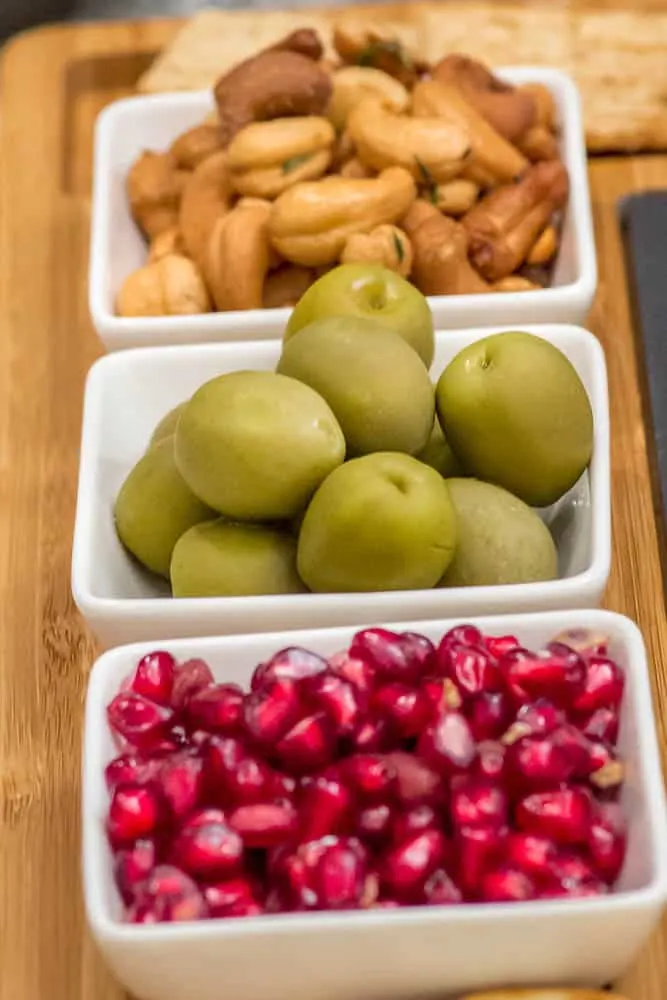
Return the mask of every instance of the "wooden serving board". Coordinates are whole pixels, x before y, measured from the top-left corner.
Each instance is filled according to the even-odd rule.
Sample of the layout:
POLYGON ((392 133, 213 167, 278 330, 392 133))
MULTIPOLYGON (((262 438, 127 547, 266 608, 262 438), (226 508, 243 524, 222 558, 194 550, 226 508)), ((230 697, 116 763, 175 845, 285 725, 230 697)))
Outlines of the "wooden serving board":
MULTIPOLYGON (((80 888, 79 779, 82 709, 88 670, 96 654, 95 645, 76 612, 70 593, 70 551, 76 493, 82 394, 87 369, 101 352, 89 319, 86 300, 91 170, 91 139, 95 115, 107 102, 128 94, 161 47, 180 26, 174 21, 46 28, 18 38, 6 48, 0 69, 0 594, 0 996, 9 1000, 122 1000, 124 994, 111 980, 86 933, 80 888)), ((606 348, 611 392, 614 538, 613 569, 605 606, 628 614, 640 624, 649 647, 663 750, 667 749, 667 627, 658 533, 653 503, 642 394, 615 213, 616 200, 627 192, 666 184, 667 156, 604 159, 590 166, 601 280, 590 324, 606 348)), ((664 1000, 667 996, 667 922, 624 983, 618 984, 631 1000, 664 1000)))

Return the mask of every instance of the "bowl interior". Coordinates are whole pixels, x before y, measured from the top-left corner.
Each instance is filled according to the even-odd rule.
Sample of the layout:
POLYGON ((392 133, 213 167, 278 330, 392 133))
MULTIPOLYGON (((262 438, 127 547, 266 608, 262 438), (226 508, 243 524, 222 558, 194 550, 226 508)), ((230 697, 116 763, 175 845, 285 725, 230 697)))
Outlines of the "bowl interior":
MULTIPOLYGON (((154 427, 169 409, 188 398, 203 382, 219 374, 245 368, 274 370, 281 349, 278 342, 265 341, 253 343, 153 349, 104 358, 97 364, 87 390, 76 547, 81 557, 82 587, 96 598, 129 599, 169 596, 167 584, 144 571, 127 553, 116 536, 112 515, 114 500, 126 475, 145 450, 154 427)), ((602 461, 594 457, 593 465, 569 493, 540 514, 549 525, 558 547, 560 579, 568 579, 582 573, 591 565, 596 462, 602 461)), ((543 335, 556 343, 577 368, 594 406, 596 425, 596 444, 602 451, 607 414, 602 405, 590 335, 573 327, 543 327, 543 335)), ((437 334, 435 359, 431 370, 434 381, 458 351, 490 331, 455 331, 437 334)), ((289 599, 306 602, 313 596, 306 594, 289 599)))

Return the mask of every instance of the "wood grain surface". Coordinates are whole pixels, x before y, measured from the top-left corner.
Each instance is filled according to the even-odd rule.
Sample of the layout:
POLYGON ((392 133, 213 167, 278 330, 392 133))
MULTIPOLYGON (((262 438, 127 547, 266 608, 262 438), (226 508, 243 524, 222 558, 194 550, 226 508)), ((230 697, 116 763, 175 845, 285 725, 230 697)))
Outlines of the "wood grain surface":
MULTIPOLYGON (((87 674, 97 650, 77 614, 70 593, 70 550, 76 490, 82 392, 87 369, 101 351, 88 316, 86 300, 91 144, 94 116, 104 104, 129 92, 141 72, 178 27, 175 21, 47 28, 18 38, 6 49, 0 70, 0 663, 0 997, 7 1000, 122 1000, 124 995, 107 974, 85 930, 79 875, 79 774, 82 710, 87 674)), ((663 750, 667 747, 667 627, 658 530, 652 497, 650 451, 643 419, 643 399, 616 218, 616 200, 627 192, 667 185, 667 156, 599 159, 590 166, 601 281, 590 324, 606 348, 612 402, 613 568, 605 606, 632 616, 642 628, 649 648, 663 750)), ((619 989, 632 1000, 667 999, 667 921, 619 989)))

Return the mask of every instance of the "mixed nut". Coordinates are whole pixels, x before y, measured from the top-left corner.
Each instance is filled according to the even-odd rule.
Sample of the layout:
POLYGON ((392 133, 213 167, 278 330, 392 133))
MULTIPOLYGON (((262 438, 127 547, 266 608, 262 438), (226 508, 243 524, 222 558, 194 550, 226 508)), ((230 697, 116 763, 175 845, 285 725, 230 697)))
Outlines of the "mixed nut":
POLYGON ((624 863, 626 835, 619 795, 624 776, 616 745, 624 683, 624 672, 610 656, 604 635, 580 630, 562 633, 536 652, 522 647, 517 637, 486 635, 466 623, 448 631, 437 646, 423 635, 370 627, 356 634, 348 649, 325 659, 305 648, 284 648, 255 668, 248 693, 234 683, 219 683, 200 658, 179 663, 166 650, 146 654, 108 706, 108 722, 121 753, 105 768, 110 797, 107 830, 126 921, 148 923, 319 910, 391 909, 404 906, 507 902, 595 896, 612 891, 624 863))
POLYGON ((321 39, 310 29, 299 30, 224 74, 215 86, 216 113, 178 137, 165 152, 144 151, 131 167, 127 179, 127 193, 133 218, 149 244, 146 264, 129 275, 116 295, 116 310, 122 316, 177 315, 293 305, 315 279, 338 263, 377 262, 411 280, 424 294, 439 295, 532 290, 548 285, 559 242, 559 219, 568 197, 568 176, 559 154, 555 105, 549 90, 539 85, 510 86, 466 55, 449 55, 430 67, 374 28, 347 23, 333 30, 337 62, 324 59, 321 39))

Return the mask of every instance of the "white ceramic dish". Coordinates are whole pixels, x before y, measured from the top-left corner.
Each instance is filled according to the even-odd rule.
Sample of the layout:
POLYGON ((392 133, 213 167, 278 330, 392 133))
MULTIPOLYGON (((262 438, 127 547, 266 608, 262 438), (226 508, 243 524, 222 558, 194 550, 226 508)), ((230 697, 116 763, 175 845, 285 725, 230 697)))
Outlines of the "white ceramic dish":
MULTIPOLYGON (((72 565, 72 586, 76 604, 105 646, 143 639, 252 632, 340 625, 372 620, 398 620, 408 617, 438 617, 597 606, 609 575, 611 547, 609 442, 609 420, 605 362, 601 346, 593 335, 577 327, 551 325, 531 328, 561 349, 572 361, 586 385, 595 416, 594 458, 589 471, 569 494, 546 513, 559 548, 561 579, 537 584, 368 594, 315 594, 263 597, 171 599, 165 585, 140 570, 118 541, 112 518, 113 501, 126 475, 144 451, 155 425, 169 409, 189 397, 200 384, 220 373, 241 369, 274 369, 280 350, 278 341, 156 348, 123 352, 100 359, 90 371, 86 385, 78 499, 72 565)), ((433 372, 436 377, 459 349, 498 329, 438 332, 433 372)))
MULTIPOLYGON (((474 621, 486 632, 517 635, 524 644, 536 648, 566 627, 590 627, 608 634, 612 653, 627 672, 619 744, 629 775, 622 800, 629 820, 628 854, 617 892, 607 897, 533 903, 438 907, 389 912, 276 916, 175 925, 135 926, 120 922, 121 904, 113 882, 104 822, 108 799, 102 771, 115 752, 106 724, 104 707, 150 645, 116 648, 101 657, 93 667, 87 695, 83 768, 83 861, 86 910, 92 932, 117 979, 140 1000, 219 1000, 222 994, 254 1000, 312 1000, 312 996, 342 1000, 403 1000, 407 997, 441 998, 471 990, 513 985, 601 986, 624 973, 656 922, 667 897, 667 818, 645 650, 638 628, 626 618, 606 612, 580 611, 491 618, 474 621)), ((355 629, 327 630, 174 641, 166 644, 177 658, 203 657, 219 680, 247 684, 254 666, 278 649, 296 643, 326 655, 346 647, 355 629)), ((455 622, 433 621, 399 625, 437 639, 455 622)))
MULTIPOLYGON (((130 216, 124 184, 129 166, 144 149, 166 149, 178 134, 201 121, 212 108, 212 96, 205 92, 134 97, 110 104, 100 115, 96 125, 89 281, 89 307, 94 325, 108 351, 131 347, 218 341, 274 338, 282 334, 290 309, 256 310, 186 317, 124 318, 114 314, 114 299, 125 277, 145 262, 146 244, 130 216)), ((491 295, 437 296, 429 299, 437 328, 475 327, 501 322, 521 325, 546 322, 583 323, 595 294, 597 279, 595 247, 587 176, 586 153, 579 97, 574 82, 557 70, 524 67, 505 69, 499 75, 515 84, 534 82, 545 84, 555 96, 562 132, 562 154, 569 173, 571 192, 563 230, 562 243, 552 288, 533 292, 491 295)))

